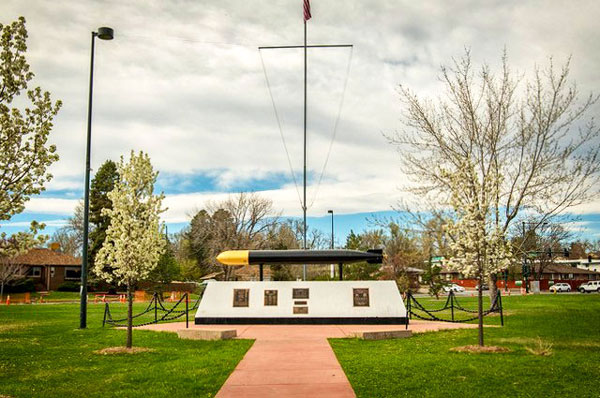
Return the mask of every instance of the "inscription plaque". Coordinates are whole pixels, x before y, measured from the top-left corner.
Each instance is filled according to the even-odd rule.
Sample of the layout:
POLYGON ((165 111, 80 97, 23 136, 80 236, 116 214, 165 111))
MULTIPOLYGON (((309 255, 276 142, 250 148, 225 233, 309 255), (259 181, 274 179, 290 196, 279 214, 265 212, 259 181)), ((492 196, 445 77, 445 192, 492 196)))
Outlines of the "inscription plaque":
POLYGON ((264 305, 267 306, 277 306, 278 296, 278 291, 276 290, 265 290, 264 293, 264 305))
POLYGON ((307 305, 307 301, 294 301, 294 304, 297 305, 307 305))
POLYGON ((308 307, 293 307, 293 313, 296 314, 308 314, 308 307))
POLYGON ((309 297, 309 289, 307 288, 294 288, 293 291, 293 299, 308 299, 309 297))
POLYGON ((234 289, 233 294, 233 307, 248 307, 249 305, 249 289, 234 289))
POLYGON ((369 289, 367 288, 354 288, 353 291, 353 303, 355 307, 368 307, 369 305, 369 289))

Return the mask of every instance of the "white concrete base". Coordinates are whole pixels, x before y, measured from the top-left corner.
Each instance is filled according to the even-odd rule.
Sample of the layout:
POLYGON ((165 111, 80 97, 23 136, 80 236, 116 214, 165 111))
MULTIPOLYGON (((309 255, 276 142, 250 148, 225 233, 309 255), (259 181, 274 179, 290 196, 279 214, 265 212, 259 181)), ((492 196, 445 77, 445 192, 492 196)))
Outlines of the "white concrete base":
POLYGON ((262 282, 210 282, 207 286, 195 317, 196 324, 268 324, 272 323, 289 324, 405 324, 407 315, 406 310, 395 281, 316 281, 304 282, 300 281, 286 282, 262 282), (309 293, 307 297, 301 293, 309 293))

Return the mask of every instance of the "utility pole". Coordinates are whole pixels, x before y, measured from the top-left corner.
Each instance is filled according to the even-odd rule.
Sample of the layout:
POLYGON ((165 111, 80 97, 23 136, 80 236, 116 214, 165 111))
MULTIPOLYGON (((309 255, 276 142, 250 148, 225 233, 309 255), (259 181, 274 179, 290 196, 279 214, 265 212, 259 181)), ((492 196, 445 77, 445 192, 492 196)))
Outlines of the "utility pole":
MULTIPOLYGON (((304 135, 303 138, 303 200, 302 206, 303 214, 303 248, 307 250, 307 201, 306 197, 307 185, 307 48, 350 48, 354 46, 350 44, 330 44, 308 45, 307 42, 307 20, 305 17, 304 24, 304 44, 300 46, 296 45, 278 46, 262 46, 258 47, 259 50, 282 49, 287 49, 302 48, 304 52, 304 107, 303 130, 304 135)), ((306 280, 307 274, 307 267, 305 263, 303 266, 303 280, 306 280)))

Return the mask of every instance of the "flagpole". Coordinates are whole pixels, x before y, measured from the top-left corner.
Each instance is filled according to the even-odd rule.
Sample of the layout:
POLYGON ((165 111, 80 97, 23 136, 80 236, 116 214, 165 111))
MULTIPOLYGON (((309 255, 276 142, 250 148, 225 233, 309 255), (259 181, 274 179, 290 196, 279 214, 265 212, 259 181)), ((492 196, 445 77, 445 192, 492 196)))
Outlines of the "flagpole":
MULTIPOLYGON (((307 175, 306 171, 307 167, 307 27, 306 18, 304 18, 304 152, 303 187, 303 243, 304 249, 307 249, 307 225, 306 214, 307 210, 306 199, 307 179, 307 175)), ((303 280, 306 280, 307 276, 307 265, 303 264, 303 280)))

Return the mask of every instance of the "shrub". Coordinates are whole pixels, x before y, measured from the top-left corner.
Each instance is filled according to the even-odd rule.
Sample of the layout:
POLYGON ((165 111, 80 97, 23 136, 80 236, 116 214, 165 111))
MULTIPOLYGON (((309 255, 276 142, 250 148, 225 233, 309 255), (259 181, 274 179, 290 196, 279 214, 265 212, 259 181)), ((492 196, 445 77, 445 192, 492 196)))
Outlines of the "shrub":
POLYGON ((80 283, 76 282, 63 282, 57 289, 58 291, 71 292, 76 292, 80 291, 80 283))
POLYGON ((16 281, 11 285, 7 285, 4 290, 8 293, 18 293, 31 292, 35 291, 35 284, 34 280, 30 279, 21 279, 16 281))

